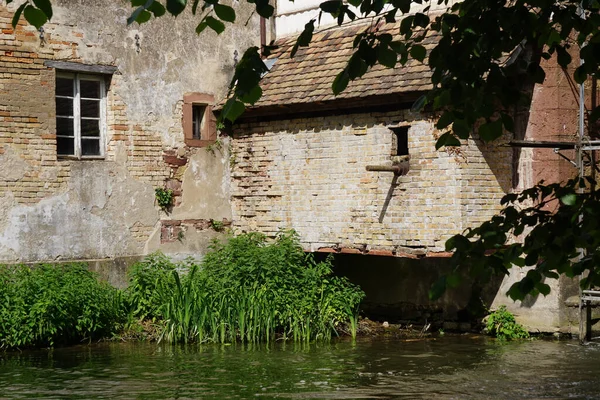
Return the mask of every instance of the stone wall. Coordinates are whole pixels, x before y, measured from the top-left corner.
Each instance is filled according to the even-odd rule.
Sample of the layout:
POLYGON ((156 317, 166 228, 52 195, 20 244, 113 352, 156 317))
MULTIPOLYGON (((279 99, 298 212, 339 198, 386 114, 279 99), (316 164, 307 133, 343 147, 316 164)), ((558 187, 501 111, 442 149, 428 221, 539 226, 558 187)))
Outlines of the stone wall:
POLYGON ((429 116, 401 110, 396 112, 358 114, 278 120, 268 122, 242 123, 235 127, 232 151, 232 198, 234 227, 240 231, 260 231, 272 237, 281 229, 295 228, 307 250, 316 251, 406 256, 413 257, 443 252, 445 240, 452 235, 481 222, 498 211, 500 198, 510 189, 512 172, 511 149, 486 145, 471 140, 458 150, 437 151, 434 144, 439 133, 434 127, 434 120, 429 116), (392 172, 367 172, 366 165, 391 165, 394 148, 392 131, 386 126, 395 124, 411 125, 408 131, 410 166, 408 174, 394 179, 392 172))
POLYGON ((181 114, 184 92, 208 93, 219 99, 224 96, 234 67, 235 56, 259 41, 258 16, 251 17, 252 6, 233 2, 239 18, 250 23, 232 26, 219 36, 210 31, 198 36, 194 31, 197 22, 191 14, 185 13, 177 18, 166 16, 143 25, 127 26, 126 19, 132 11, 130 2, 109 0, 90 2, 55 0, 53 20, 44 26, 43 35, 22 20, 14 30, 10 23, 16 5, 0 5, 0 261, 7 262, 115 257, 137 255, 160 249, 175 253, 202 253, 208 240, 218 234, 205 223, 188 224, 177 240, 165 236, 164 225, 177 224, 173 219, 204 221, 230 219, 226 169, 228 158, 224 151, 208 151, 204 148, 189 148, 184 145, 181 114), (43 64, 50 60, 114 66, 118 70, 107 80, 105 157, 97 160, 74 160, 57 157, 56 142, 55 69, 43 64), (176 189, 176 205, 168 215, 155 205, 154 188, 165 187, 176 189), (222 204, 214 204, 213 198, 225 199, 222 204), (207 166, 215 169, 197 171, 207 166))

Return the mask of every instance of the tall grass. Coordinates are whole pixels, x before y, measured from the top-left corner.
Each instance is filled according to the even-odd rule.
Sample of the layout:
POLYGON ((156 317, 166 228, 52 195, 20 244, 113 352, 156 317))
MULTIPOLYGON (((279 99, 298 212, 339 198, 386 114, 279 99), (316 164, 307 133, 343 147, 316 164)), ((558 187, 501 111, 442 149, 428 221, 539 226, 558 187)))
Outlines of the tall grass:
POLYGON ((41 264, 34 266, 22 265, 0 266, 0 348, 19 348, 37 346, 52 346, 56 344, 65 344, 107 336, 119 328, 125 317, 121 292, 116 289, 98 280, 96 275, 88 271, 85 264, 74 263, 58 265, 41 264))
MULTIPOLYGON (((215 242, 200 267, 188 264, 189 273, 185 275, 179 273, 176 268, 168 267, 172 278, 172 293, 165 302, 163 295, 145 299, 140 303, 148 305, 164 323, 162 339, 171 342, 269 342, 279 338, 297 341, 328 340, 336 334, 339 327, 348 325, 355 335, 358 306, 364 295, 362 291, 344 278, 333 276, 331 261, 316 262, 312 256, 305 254, 299 244, 297 236, 294 232, 283 232, 273 243, 268 243, 263 235, 252 233, 230 238, 227 242, 215 242)), ((132 278, 141 281, 147 280, 136 275, 146 273, 146 268, 138 268, 132 278)))

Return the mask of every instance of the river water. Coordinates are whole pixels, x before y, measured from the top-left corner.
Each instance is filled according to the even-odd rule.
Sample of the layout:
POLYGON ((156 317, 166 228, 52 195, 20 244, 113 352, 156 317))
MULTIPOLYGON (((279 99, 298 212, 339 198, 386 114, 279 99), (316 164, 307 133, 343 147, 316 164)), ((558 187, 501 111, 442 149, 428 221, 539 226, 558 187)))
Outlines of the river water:
POLYGON ((0 354, 0 399, 34 398, 77 399, 220 399, 228 398, 365 399, 425 398, 430 399, 600 399, 600 345, 579 346, 577 341, 558 341, 538 340, 504 344, 479 336, 445 336, 420 340, 405 340, 359 339, 355 344, 346 339, 326 344, 303 345, 290 343, 267 346, 218 345, 184 346, 158 345, 154 343, 105 343, 50 350, 0 354))

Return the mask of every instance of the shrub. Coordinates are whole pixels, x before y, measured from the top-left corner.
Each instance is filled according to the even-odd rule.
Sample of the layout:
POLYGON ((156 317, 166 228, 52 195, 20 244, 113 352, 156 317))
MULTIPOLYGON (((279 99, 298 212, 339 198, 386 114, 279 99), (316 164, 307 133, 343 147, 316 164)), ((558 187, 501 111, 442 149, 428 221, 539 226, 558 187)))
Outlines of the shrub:
POLYGON ((111 335, 125 318, 120 292, 107 284, 100 282, 92 272, 88 271, 85 264, 73 263, 60 265, 41 264, 34 266, 21 265, 11 266, 0 266, 0 348, 15 348, 35 346, 52 346, 59 343, 64 344, 111 335))
POLYGON ((129 285, 126 291, 126 297, 131 309, 133 316, 142 319, 150 319, 154 320, 160 316, 160 308, 169 301, 175 289, 175 280, 172 272, 179 266, 162 253, 156 252, 145 257, 144 260, 134 264, 129 271, 129 285))
POLYGON ((509 340, 529 338, 529 333, 525 330, 523 326, 516 322, 514 315, 505 308, 507 307, 503 305, 498 309, 490 313, 486 322, 486 328, 489 334, 501 340, 509 340))
POLYGON ((364 295, 360 289, 344 278, 333 276, 331 261, 316 262, 312 256, 304 253, 294 232, 284 232, 272 243, 268 243, 264 235, 252 233, 230 238, 227 242, 215 242, 205 258, 201 270, 193 266, 188 276, 180 278, 175 271, 176 293, 162 309, 166 322, 163 337, 169 341, 213 341, 222 342, 239 340, 244 342, 273 341, 276 335, 297 340, 329 339, 341 324, 349 323, 355 333, 358 306, 364 295))

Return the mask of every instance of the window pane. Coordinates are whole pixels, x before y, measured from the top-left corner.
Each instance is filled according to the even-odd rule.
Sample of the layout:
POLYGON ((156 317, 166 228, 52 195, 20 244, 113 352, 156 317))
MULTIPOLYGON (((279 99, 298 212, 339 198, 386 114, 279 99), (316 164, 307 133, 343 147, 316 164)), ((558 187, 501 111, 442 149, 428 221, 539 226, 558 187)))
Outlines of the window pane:
POLYGON ((100 148, 99 143, 100 143, 99 139, 83 139, 81 140, 82 150, 82 156, 99 155, 100 155, 100 148))
POLYGON ((81 136, 84 137, 98 137, 100 136, 99 121, 100 120, 81 119, 81 136))
POLYGON ((56 120, 56 131, 57 135, 66 136, 73 136, 74 134, 74 125, 73 127, 74 120, 70 118, 65 118, 57 117, 56 120))
POLYGON ((99 100, 81 100, 81 116, 84 117, 92 117, 99 118, 100 114, 100 104, 99 100))
POLYGON ((70 78, 66 78, 58 77, 56 79, 56 95, 65 96, 69 96, 73 97, 74 93, 73 92, 74 80, 70 78))
POLYGON ((91 98, 100 99, 100 81, 80 80, 80 96, 84 98, 91 98))
POLYGON ((62 155, 74 155, 74 138, 67 138, 57 137, 57 154, 62 155))
POLYGON ((68 116, 72 116, 73 114, 73 100, 71 99, 60 98, 56 98, 56 113, 57 115, 68 116))
POLYGON ((201 105, 192 105, 192 135, 193 139, 201 139, 202 137, 203 119, 205 112, 207 106, 201 105))

